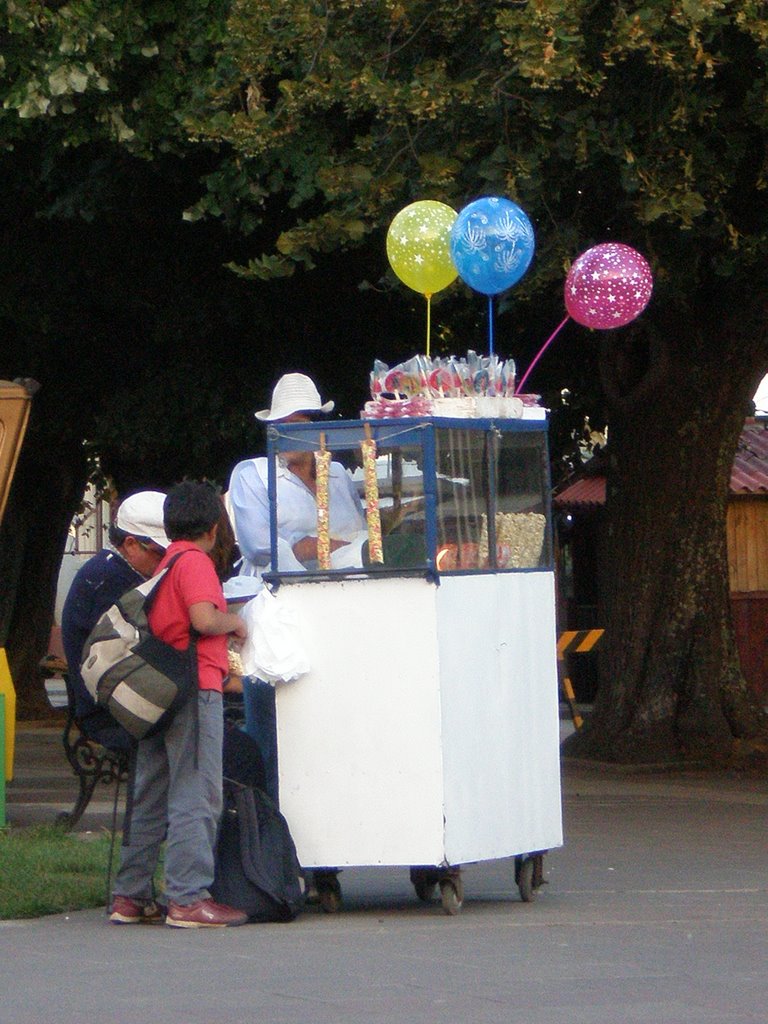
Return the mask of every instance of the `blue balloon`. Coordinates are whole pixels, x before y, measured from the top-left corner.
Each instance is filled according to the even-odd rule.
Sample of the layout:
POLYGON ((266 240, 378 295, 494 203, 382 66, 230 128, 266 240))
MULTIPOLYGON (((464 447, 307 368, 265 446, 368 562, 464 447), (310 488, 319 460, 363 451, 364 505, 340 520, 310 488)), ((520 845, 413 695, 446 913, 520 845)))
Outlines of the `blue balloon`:
POLYGON ((487 295, 496 295, 517 283, 523 276, 531 263, 535 246, 533 227, 525 212, 513 202, 503 197, 487 197, 476 200, 461 210, 451 230, 450 249, 451 257, 461 279, 473 289, 487 295))

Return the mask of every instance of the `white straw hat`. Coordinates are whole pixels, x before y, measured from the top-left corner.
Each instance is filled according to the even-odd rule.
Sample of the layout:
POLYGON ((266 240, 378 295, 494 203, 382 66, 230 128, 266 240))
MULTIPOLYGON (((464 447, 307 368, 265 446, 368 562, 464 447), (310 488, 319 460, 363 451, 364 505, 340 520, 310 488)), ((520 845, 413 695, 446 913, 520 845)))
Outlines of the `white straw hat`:
POLYGON ((126 498, 119 507, 116 518, 116 526, 125 533, 135 537, 147 537, 165 550, 171 543, 164 530, 163 510, 166 494, 155 491, 140 491, 126 498))
POLYGON ((313 381, 306 375, 299 373, 284 374, 279 380, 272 391, 271 408, 257 411, 254 416, 261 421, 276 421, 298 412, 318 412, 327 413, 333 410, 335 403, 331 400, 321 404, 320 395, 313 381))

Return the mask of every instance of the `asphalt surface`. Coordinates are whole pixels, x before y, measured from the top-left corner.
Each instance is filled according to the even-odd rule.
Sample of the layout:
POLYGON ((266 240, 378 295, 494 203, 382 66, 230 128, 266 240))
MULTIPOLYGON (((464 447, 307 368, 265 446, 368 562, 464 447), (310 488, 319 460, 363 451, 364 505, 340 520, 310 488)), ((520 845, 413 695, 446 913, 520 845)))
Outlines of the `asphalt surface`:
MULTIPOLYGON (((732 773, 634 772, 563 762, 564 847, 545 856, 546 884, 529 904, 520 900, 511 859, 464 867, 465 904, 458 916, 444 915, 439 900, 427 905, 416 900, 405 869, 347 869, 342 875, 343 909, 333 916, 311 907, 293 923, 196 932, 159 927, 114 927, 98 909, 28 921, 0 922, 0 1024, 129 1024, 147 1019, 176 1024, 597 1024, 764 1024, 768 1019, 768 778, 732 773)), ((21 728, 17 734, 16 775, 7 790, 7 817, 13 826, 51 818, 74 801, 75 784, 64 763, 57 731, 21 728)), ((81 822, 84 830, 108 824, 112 803, 106 790, 81 822)))

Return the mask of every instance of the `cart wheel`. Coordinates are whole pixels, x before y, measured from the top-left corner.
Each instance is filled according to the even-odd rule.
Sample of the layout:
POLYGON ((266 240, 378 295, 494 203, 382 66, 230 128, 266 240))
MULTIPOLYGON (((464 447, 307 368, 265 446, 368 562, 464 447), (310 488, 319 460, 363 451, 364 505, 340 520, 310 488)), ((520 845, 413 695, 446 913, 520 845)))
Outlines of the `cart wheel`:
POLYGON ((522 901, 529 902, 533 900, 536 892, 534 885, 534 857, 523 857, 520 862, 517 874, 517 883, 522 901))
POLYGON ((437 886, 435 882, 422 881, 414 883, 414 887, 417 898, 421 901, 428 903, 432 901, 435 895, 437 886))
POLYGON ((538 890, 543 885, 548 884, 546 879, 544 877, 544 854, 538 853, 533 855, 534 869, 532 882, 534 890, 538 890))
POLYGON ((327 913, 335 913, 340 909, 342 898, 341 888, 336 872, 323 872, 315 871, 314 880, 318 895, 318 900, 323 911, 327 913))
POLYGON ((413 885, 418 899, 424 902, 430 902, 433 900, 439 879, 439 873, 436 869, 428 868, 418 868, 412 867, 410 870, 410 879, 413 885))
POLYGON ((463 904, 463 884, 459 875, 447 876, 440 879, 439 884, 441 895, 442 906, 445 913, 451 916, 458 914, 462 908, 463 904))

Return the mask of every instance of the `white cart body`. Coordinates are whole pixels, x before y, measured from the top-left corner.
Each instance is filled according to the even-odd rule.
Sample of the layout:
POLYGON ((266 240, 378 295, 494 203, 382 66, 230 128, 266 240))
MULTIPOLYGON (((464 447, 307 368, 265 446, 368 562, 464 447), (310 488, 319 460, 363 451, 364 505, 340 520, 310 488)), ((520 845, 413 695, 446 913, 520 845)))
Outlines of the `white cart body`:
POLYGON ((562 844, 554 578, 551 565, 519 571, 435 573, 407 576, 326 574, 284 575, 275 591, 278 602, 294 611, 312 669, 294 682, 276 685, 280 801, 304 867, 383 865, 455 865, 548 850, 562 844))

